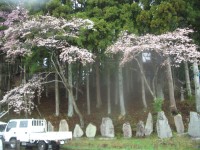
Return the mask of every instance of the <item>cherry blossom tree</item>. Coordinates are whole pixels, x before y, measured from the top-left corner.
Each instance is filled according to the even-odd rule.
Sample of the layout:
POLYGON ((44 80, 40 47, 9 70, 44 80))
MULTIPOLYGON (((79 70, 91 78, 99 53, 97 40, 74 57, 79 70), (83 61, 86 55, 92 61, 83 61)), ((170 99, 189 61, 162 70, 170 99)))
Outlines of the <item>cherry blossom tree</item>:
POLYGON ((66 63, 70 64, 79 61, 84 65, 88 63, 94 62, 93 55, 86 50, 87 49, 77 47, 72 45, 68 43, 66 39, 70 37, 74 38, 78 38, 78 32, 80 28, 85 28, 91 30, 93 26, 93 22, 87 19, 75 18, 71 20, 66 20, 62 18, 56 18, 51 16, 45 15, 47 16, 41 16, 31 17, 22 22, 18 23, 19 24, 14 24, 5 31, 4 42, 5 40, 3 47, 1 48, 6 54, 7 58, 9 58, 14 61, 16 57, 28 57, 32 55, 32 48, 36 46, 36 47, 40 48, 42 47, 46 49, 51 55, 51 61, 57 74, 58 74, 62 82, 67 90, 69 94, 72 98, 72 104, 74 109, 79 116, 82 127, 84 124, 83 118, 75 102, 73 94, 73 88, 70 84, 64 73, 64 68, 66 63))
MULTIPOLYGON (((176 111, 177 110, 174 96, 174 90, 172 78, 171 67, 171 62, 173 66, 179 66, 180 63, 186 61, 193 63, 197 65, 198 59, 199 57, 200 59, 200 54, 197 50, 197 46, 194 44, 192 40, 188 35, 192 33, 193 31, 194 30, 186 29, 178 29, 173 32, 169 32, 164 34, 158 35, 147 34, 142 36, 137 36, 133 34, 128 34, 127 32, 123 32, 116 42, 108 48, 107 52, 114 53, 114 54, 120 52, 123 54, 122 60, 121 61, 121 65, 133 59, 137 61, 137 56, 141 53, 147 51, 149 52, 154 51, 156 52, 164 58, 162 65, 165 65, 167 70, 167 74, 169 91, 170 105, 171 109, 176 111)), ((156 96, 155 95, 148 84, 149 83, 145 80, 145 83, 151 94, 154 98, 155 100, 156 96)), ((199 108, 200 103, 198 99, 197 93, 196 95, 196 99, 197 111, 200 111, 199 108)), ((145 76, 143 72, 142 75, 145 79, 145 76)), ((141 72, 142 72, 141 67, 139 67, 141 72)), ((196 91, 198 89, 197 85, 196 87, 196 91)), ((138 65, 140 65, 139 62, 138 65)))
POLYGON ((25 114, 29 113, 30 115, 33 109, 34 109, 35 105, 33 102, 33 101, 35 97, 37 92, 37 97, 39 97, 40 99, 43 90, 42 83, 42 78, 38 76, 34 76, 33 78, 29 80, 26 84, 22 84, 9 91, 4 95, 2 100, 0 101, 0 105, 4 103, 7 103, 9 107, 9 108, 13 108, 15 113, 19 114, 23 111, 25 114))
MULTIPOLYGON (((1 7, 4 8, 5 9, 0 10, 0 28, 1 26, 0 35, 0 47, 4 46, 3 45, 3 41, 4 33, 6 29, 14 24, 14 23, 22 21, 27 18, 27 12, 25 9, 17 7, 14 5, 9 5, 8 8, 6 4, 5 7, 1 7)), ((5 88, 3 89, 2 87, 0 90, 0 99, 2 99, 2 96, 5 89, 9 90, 10 88, 10 83, 12 79, 12 71, 9 70, 10 66, 17 66, 14 64, 12 64, 5 62, 5 53, 2 51, 0 51, 0 61, 1 59, 0 68, 0 86, 5 88), (5 71, 5 68, 9 68, 7 69, 5 71), (4 72, 1 71, 4 70, 4 72), (6 74, 8 75, 5 75, 6 74)), ((11 41, 7 43, 10 44, 8 43, 12 44, 12 41, 11 41)), ((14 67, 17 68, 19 67, 14 67)))

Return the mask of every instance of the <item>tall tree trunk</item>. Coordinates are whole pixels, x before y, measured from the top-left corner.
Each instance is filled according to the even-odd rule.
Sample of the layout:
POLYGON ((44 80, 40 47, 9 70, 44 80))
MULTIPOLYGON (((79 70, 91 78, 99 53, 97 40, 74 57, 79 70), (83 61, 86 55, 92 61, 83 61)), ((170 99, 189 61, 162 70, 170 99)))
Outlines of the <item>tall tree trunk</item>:
POLYGON ((196 60, 193 64, 193 68, 194 78, 195 91, 195 95, 196 107, 196 111, 199 112, 200 112, 200 90, 199 75, 199 71, 197 62, 196 60))
MULTIPOLYGON (((24 95, 24 99, 25 103, 26 107, 25 105, 26 109, 25 114, 25 118, 28 118, 28 107, 29 107, 27 94, 25 91, 24 95)), ((23 84, 26 84, 26 68, 24 64, 23 76, 24 74, 23 78, 24 76, 23 80, 23 84)))
POLYGON ((146 97, 145 87, 144 78, 142 74, 143 73, 144 73, 143 65, 142 58, 141 56, 140 59, 139 63, 142 63, 140 64, 141 68, 142 71, 140 72, 141 76, 141 85, 142 95, 142 99, 143 105, 146 110, 147 106, 146 97))
POLYGON ((176 101, 175 103, 174 88, 172 75, 171 66, 170 58, 168 57, 167 56, 166 71, 168 82, 169 93, 170 105, 171 112, 177 112, 176 101))
POLYGON ((96 73, 96 87, 97 101, 96 107, 99 108, 101 107, 102 103, 101 97, 100 82, 100 77, 99 73, 100 75, 99 68, 99 63, 98 61, 95 65, 96 73))
POLYGON ((123 67, 119 66, 118 74, 119 84, 119 97, 120 101, 119 99, 120 105, 120 115, 124 116, 126 113, 124 102, 124 94, 123 81, 123 77, 122 68, 123 67))
POLYGON ((69 86, 69 83, 66 78, 63 72, 63 68, 62 68, 60 63, 56 57, 55 56, 56 61, 56 65, 55 63, 52 57, 51 56, 51 60, 55 69, 62 81, 65 87, 69 94, 72 98, 73 107, 80 120, 80 123, 81 127, 84 127, 84 120, 82 115, 78 108, 73 95, 73 91, 71 86, 69 86))
MULTIPOLYGON (((68 65, 65 65, 65 70, 66 74, 65 72, 66 76, 68 76, 68 65)), ((65 92, 65 98, 68 99, 68 89, 66 87, 65 92)), ((68 80, 67 78, 66 80, 68 80)), ((61 75, 60 74, 60 76, 61 76, 61 75)), ((69 83, 69 82, 68 81, 68 83, 69 83)))
POLYGON ((72 94, 68 94, 68 117, 72 117, 74 113, 73 112, 73 102, 72 100, 73 96, 72 98, 73 94, 73 90, 72 85, 73 87, 72 82, 72 66, 70 63, 68 66, 68 79, 69 85, 72 91, 72 94))
POLYGON ((146 86, 153 98, 155 101, 156 97, 155 94, 152 90, 150 86, 148 81, 147 80, 142 68, 141 64, 140 63, 137 59, 136 57, 135 59, 137 63, 141 73, 141 77, 142 77, 146 86))
POLYGON ((126 89, 125 87, 126 93, 126 94, 130 92, 130 73, 128 69, 128 65, 125 70, 125 77, 126 77, 125 81, 126 89))
POLYGON ((23 97, 24 95, 23 99, 24 98, 26 110, 25 111, 25 118, 28 118, 28 100, 27 93, 24 93, 23 97))
POLYGON ((79 63, 78 66, 76 78, 76 95, 75 100, 78 100, 79 90, 79 84, 81 77, 82 79, 82 76, 81 69, 82 71, 81 66, 79 63))
POLYGON ((75 87, 76 85, 75 91, 76 89, 75 94, 75 99, 77 102, 78 98, 79 88, 79 83, 77 82, 79 82, 78 78, 79 78, 78 76, 76 80, 76 84, 75 87))
POLYGON ((189 72, 188 63, 186 62, 184 62, 185 74, 186 86, 187 92, 187 96, 191 96, 192 94, 191 89, 191 85, 190 81, 189 72))
POLYGON ((108 114, 111 114, 111 99, 110 86, 110 71, 108 67, 107 74, 107 95, 108 109, 108 114))
POLYGON ((72 89, 69 89, 68 92, 71 97, 72 97, 72 101, 75 112, 78 114, 80 120, 80 124, 83 129, 84 125, 84 122, 83 117, 81 113, 78 108, 73 95, 72 89))
POLYGON ((24 64, 24 67, 23 76, 24 74, 23 79, 23 84, 27 83, 26 82, 26 78, 27 80, 26 75, 27 77, 26 70, 26 66, 24 64))
POLYGON ((142 101, 144 108, 144 109, 148 109, 147 108, 146 96, 145 91, 144 80, 141 76, 141 80, 142 92, 142 101))
POLYGON ((133 89, 133 84, 134 86, 133 81, 134 81, 133 77, 134 79, 133 74, 133 70, 131 68, 131 70, 130 77, 131 75, 130 80, 130 91, 134 90, 133 89))
POLYGON ((156 87, 157 91, 156 89, 157 92, 156 93, 158 98, 162 98, 160 99, 164 100, 164 95, 162 85, 161 83, 157 83, 157 89, 156 87))
POLYGON ((60 111, 59 106, 60 101, 59 94, 59 88, 58 75, 59 74, 55 73, 55 115, 58 116, 59 116, 59 109, 60 111))
POLYGON ((45 96, 48 97, 49 97, 49 90, 48 77, 45 78, 47 84, 45 84, 45 96))
POLYGON ((154 67, 155 69, 154 68, 155 71, 154 76, 152 80, 152 89, 153 93, 155 93, 156 96, 156 91, 157 87, 156 89, 157 83, 157 79, 158 75, 159 67, 154 67))
POLYGON ((11 67, 9 63, 7 64, 8 66, 7 75, 8 73, 7 78, 7 90, 8 92, 11 88, 11 67))
POLYGON ((115 77, 115 105, 118 105, 119 99, 119 85, 118 74, 116 74, 115 77))
POLYGON ((141 85, 142 95, 142 99, 143 105, 145 109, 147 108, 146 97, 145 88, 144 79, 141 75, 141 85))
POLYGON ((86 83, 87 97, 87 114, 90 115, 91 114, 90 101, 90 85, 89 72, 89 66, 88 68, 88 74, 86 76, 86 83))

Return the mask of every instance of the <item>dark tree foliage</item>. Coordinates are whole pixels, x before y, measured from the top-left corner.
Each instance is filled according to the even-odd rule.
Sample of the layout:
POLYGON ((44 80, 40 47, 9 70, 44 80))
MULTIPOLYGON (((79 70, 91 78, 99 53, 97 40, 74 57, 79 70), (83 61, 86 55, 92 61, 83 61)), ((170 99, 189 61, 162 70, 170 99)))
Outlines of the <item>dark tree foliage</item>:
POLYGON ((55 17, 58 17, 69 18, 67 17, 73 13, 73 3, 70 1, 63 1, 57 0, 54 0, 50 1, 47 3, 45 12, 50 14, 51 15, 55 17))
POLYGON ((0 9, 1 11, 10 12, 12 11, 12 7, 6 3, 5 2, 1 2, 0 0, 0 9))
POLYGON ((86 7, 89 9, 96 7, 100 8, 101 9, 105 8, 106 7, 113 6, 117 4, 117 2, 113 0, 107 1, 109 0, 99 0, 101 1, 97 0, 87 0, 86 3, 86 7))
POLYGON ((63 4, 66 4, 66 0, 61 0, 62 5, 63 4))

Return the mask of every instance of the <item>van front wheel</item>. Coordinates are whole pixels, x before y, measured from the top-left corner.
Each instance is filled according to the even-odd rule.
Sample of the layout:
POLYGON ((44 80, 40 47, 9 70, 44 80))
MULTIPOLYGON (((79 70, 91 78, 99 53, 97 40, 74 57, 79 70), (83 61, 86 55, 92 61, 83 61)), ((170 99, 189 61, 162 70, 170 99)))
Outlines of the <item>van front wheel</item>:
POLYGON ((15 149, 16 147, 17 142, 16 138, 11 138, 9 142, 10 147, 11 149, 15 149))
POLYGON ((38 150, 46 150, 47 148, 47 144, 43 141, 39 141, 38 144, 38 150))

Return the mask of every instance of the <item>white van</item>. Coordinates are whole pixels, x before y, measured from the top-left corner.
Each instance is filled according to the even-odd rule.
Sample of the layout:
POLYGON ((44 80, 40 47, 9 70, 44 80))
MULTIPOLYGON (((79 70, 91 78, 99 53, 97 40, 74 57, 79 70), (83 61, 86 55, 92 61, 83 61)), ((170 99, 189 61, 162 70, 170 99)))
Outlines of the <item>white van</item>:
POLYGON ((65 141, 69 139, 72 139, 72 132, 47 132, 47 125, 46 120, 42 119, 13 119, 8 122, 8 123, 3 134, 4 139, 7 144, 8 142, 11 148, 15 148, 16 146, 17 141, 19 141, 22 146, 37 146, 38 148, 38 150, 43 150, 47 149, 48 146, 53 146, 51 145, 58 147, 59 144, 64 144, 64 140, 65 141))

